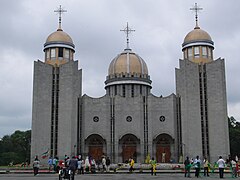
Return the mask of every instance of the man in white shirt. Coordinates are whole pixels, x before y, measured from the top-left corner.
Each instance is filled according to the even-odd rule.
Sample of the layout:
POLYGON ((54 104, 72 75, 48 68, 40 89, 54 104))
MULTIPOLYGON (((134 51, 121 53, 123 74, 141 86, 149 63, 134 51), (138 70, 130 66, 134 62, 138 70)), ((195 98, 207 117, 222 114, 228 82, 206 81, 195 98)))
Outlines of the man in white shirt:
POLYGON ((222 156, 219 156, 219 160, 217 162, 219 168, 219 172, 220 178, 223 178, 224 170, 225 166, 225 162, 222 158, 222 156))
POLYGON ((201 159, 200 161, 199 156, 196 156, 196 159, 194 161, 195 173, 195 177, 197 177, 198 179, 200 171, 201 159))

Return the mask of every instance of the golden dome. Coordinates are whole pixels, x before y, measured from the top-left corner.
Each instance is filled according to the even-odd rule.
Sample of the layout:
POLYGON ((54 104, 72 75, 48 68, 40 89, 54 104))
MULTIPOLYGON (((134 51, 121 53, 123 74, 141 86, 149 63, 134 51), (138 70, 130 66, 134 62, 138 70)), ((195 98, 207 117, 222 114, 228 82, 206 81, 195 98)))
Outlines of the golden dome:
POLYGON ((212 46, 210 47, 214 48, 214 42, 212 40, 211 36, 205 31, 201 29, 199 29, 201 28, 197 26, 194 28, 195 29, 191 31, 185 36, 184 41, 182 45, 183 49, 190 46, 203 45, 212 46))
POLYGON ((201 27, 195 27, 194 30, 193 30, 187 34, 185 38, 184 39, 184 43, 190 42, 198 40, 205 40, 212 41, 212 40, 209 34, 205 31, 201 29, 199 28, 201 27))
POLYGON ((44 51, 49 48, 56 47, 62 47, 72 49, 75 53, 74 47, 75 49, 75 44, 74 46, 73 41, 71 37, 65 32, 60 28, 58 30, 49 35, 44 45, 44 51))
POLYGON ((129 49, 125 49, 124 51, 115 58, 112 61, 109 66, 108 73, 109 77, 110 75, 121 74, 128 74, 132 75, 136 74, 147 75, 148 73, 148 69, 146 64, 144 60, 139 56, 133 52, 129 49))
POLYGON ((61 29, 59 29, 55 32, 54 32, 48 36, 48 37, 46 41, 46 43, 53 42, 64 42, 73 44, 73 41, 71 37, 61 29))

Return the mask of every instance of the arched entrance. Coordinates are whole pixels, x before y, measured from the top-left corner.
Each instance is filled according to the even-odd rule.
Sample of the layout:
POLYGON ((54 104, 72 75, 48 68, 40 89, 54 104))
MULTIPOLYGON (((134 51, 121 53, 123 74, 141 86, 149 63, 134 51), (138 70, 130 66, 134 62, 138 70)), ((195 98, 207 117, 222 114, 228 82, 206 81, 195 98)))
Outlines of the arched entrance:
POLYGON ((88 155, 95 159, 96 160, 101 160, 103 153, 104 155, 106 150, 104 148, 106 147, 106 143, 104 139, 99 135, 97 134, 92 134, 94 135, 90 135, 85 141, 86 145, 87 148, 88 146, 88 155))
POLYGON ((128 135, 124 135, 119 141, 119 145, 122 149, 122 151, 120 151, 122 156, 122 162, 126 162, 130 159, 128 158, 132 158, 136 161, 134 162, 137 162, 137 148, 140 143, 140 141, 135 135, 131 134, 126 134, 128 135))
POLYGON ((171 146, 173 143, 173 139, 170 135, 166 134, 161 134, 155 139, 156 151, 156 156, 157 162, 164 163, 169 163, 171 158, 171 146))

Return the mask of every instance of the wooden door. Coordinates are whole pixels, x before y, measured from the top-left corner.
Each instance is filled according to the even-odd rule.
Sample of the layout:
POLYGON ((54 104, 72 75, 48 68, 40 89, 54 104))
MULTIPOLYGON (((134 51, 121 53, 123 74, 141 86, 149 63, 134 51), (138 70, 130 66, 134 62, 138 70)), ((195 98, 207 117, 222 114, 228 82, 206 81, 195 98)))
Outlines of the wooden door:
POLYGON ((170 145, 165 146, 157 145, 156 150, 156 154, 157 162, 164 163, 169 163, 170 161, 171 156, 170 145))
POLYGON ((128 158, 133 158, 136 162, 136 146, 130 146, 124 145, 122 149, 122 158, 123 162, 126 162, 130 159, 128 158))
POLYGON ((101 146, 90 146, 89 149, 89 155, 96 160, 101 160, 102 154, 103 156, 103 147, 101 146))

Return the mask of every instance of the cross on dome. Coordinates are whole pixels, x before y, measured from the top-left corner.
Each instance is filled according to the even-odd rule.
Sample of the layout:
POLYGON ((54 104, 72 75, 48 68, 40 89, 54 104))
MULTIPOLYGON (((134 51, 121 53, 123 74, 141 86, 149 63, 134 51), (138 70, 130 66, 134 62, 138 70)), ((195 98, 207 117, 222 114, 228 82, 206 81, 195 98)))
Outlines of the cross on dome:
POLYGON ((60 7, 56 10, 53 11, 59 14, 59 28, 57 29, 61 30, 61 17, 64 12, 67 12, 67 10, 64 10, 61 6, 60 4, 60 7))
POLYGON ((129 46, 129 35, 130 33, 136 31, 134 30, 130 28, 129 29, 128 23, 127 21, 127 27, 125 29, 121 30, 119 30, 125 32, 127 36, 126 35, 127 41, 127 48, 125 48, 129 50, 130 49, 129 46))
POLYGON ((197 28, 199 28, 198 23, 198 12, 201 10, 203 10, 203 8, 200 8, 197 4, 196 2, 195 5, 191 8, 190 9, 190 10, 195 11, 196 27, 197 28))

